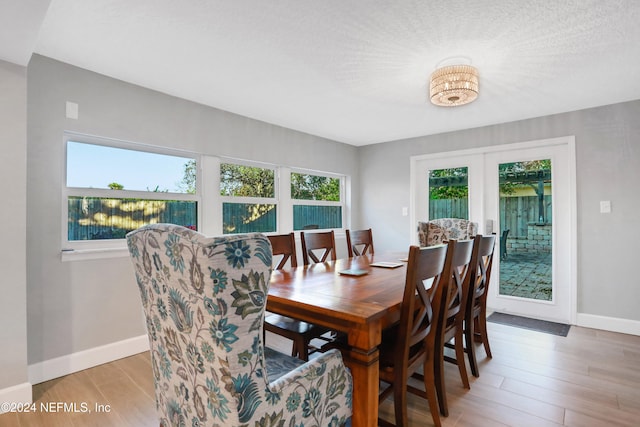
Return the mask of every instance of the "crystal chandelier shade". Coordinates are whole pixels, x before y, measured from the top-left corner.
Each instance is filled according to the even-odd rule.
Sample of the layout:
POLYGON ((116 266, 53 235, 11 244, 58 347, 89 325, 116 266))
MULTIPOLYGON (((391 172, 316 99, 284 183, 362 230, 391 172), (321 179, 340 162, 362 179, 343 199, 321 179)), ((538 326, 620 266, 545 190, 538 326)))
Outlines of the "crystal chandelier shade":
POLYGON ((452 65, 444 67, 438 69, 432 73, 430 81, 430 98, 432 103, 438 106, 458 106, 470 103, 478 97, 478 72, 475 67, 468 65, 452 65))

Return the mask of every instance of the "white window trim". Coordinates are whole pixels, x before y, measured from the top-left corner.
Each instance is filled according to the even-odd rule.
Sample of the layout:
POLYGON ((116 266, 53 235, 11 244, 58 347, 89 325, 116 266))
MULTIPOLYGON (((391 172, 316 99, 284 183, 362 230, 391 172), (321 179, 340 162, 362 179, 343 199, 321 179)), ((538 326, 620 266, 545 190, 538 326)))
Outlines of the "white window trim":
POLYGON ((203 234, 211 236, 216 235, 222 235, 222 215, 221 204, 219 204, 220 194, 220 170, 221 158, 214 156, 202 155, 199 170, 201 178, 200 182, 197 187, 201 190, 202 203, 200 203, 202 215, 199 218, 200 225, 199 229, 203 234))
POLYGON ((279 208, 277 211, 277 233, 273 234, 282 234, 289 230, 293 231, 293 205, 291 197, 291 168, 284 166, 278 168, 277 172, 279 186, 278 184, 276 195, 279 200, 279 208))

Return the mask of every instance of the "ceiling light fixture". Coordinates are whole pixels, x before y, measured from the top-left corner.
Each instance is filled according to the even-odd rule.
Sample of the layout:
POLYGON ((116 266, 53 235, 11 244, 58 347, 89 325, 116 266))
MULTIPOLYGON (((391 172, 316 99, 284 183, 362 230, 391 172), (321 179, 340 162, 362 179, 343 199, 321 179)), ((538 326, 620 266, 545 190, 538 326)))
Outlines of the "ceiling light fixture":
POLYGON ((444 106, 449 107, 467 104, 475 100, 478 96, 478 72, 475 67, 468 65, 451 65, 436 69, 432 74, 430 80, 430 98, 432 103, 438 106, 444 106))

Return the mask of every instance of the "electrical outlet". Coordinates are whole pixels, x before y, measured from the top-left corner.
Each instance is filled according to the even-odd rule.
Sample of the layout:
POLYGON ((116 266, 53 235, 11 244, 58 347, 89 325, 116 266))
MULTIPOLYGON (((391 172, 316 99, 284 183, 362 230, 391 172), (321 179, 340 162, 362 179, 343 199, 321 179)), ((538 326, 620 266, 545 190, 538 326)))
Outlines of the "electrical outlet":
POLYGON ((611 213, 611 202, 609 201, 600 201, 600 213, 611 213))

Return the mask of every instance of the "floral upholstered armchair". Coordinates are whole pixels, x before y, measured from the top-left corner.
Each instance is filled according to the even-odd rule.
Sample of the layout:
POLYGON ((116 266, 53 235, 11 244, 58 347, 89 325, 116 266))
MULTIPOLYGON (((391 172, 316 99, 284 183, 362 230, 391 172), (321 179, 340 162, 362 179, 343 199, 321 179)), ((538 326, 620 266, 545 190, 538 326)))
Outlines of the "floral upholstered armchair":
POLYGON ((461 240, 473 238, 477 234, 478 228, 477 223, 465 219, 449 218, 435 219, 428 222, 418 222, 418 233, 419 243, 420 247, 438 245, 444 243, 450 239, 461 240))
POLYGON ((272 250, 269 240, 261 234, 239 235, 215 238, 208 238, 197 232, 176 225, 158 224, 143 227, 126 235, 146 318, 160 425, 165 427, 226 426, 336 426, 344 424, 352 414, 352 378, 337 350, 331 350, 306 363, 263 346, 263 321, 272 264, 272 250))

